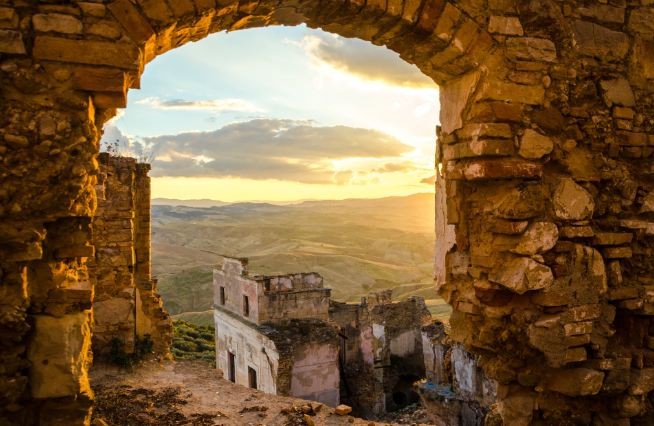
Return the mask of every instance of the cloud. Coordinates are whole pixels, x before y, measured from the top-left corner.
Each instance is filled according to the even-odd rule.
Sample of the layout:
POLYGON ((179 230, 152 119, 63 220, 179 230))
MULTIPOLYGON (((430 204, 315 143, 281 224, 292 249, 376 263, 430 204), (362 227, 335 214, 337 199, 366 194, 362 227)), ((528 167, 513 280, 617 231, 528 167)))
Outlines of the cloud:
POLYGON ((228 99, 198 100, 174 99, 163 100, 156 97, 149 97, 135 102, 138 104, 149 106, 156 109, 165 110, 203 110, 217 112, 237 111, 242 112, 262 112, 264 111, 250 102, 240 99, 228 99))
POLYGON ((421 72, 417 67, 406 62, 400 58, 398 54, 386 48, 374 45, 368 42, 358 39, 350 39, 326 34, 321 36, 309 35, 304 38, 301 45, 308 54, 317 62, 354 75, 365 80, 382 81, 392 85, 416 88, 435 88, 435 83, 421 72))
POLYGON ((435 175, 421 179, 420 183, 430 185, 434 185, 436 181, 436 175, 435 175))
POLYGON ((382 168, 370 166, 367 173, 384 173, 409 169, 411 165, 400 156, 415 149, 391 136, 376 130, 341 126, 318 126, 309 121, 274 119, 257 119, 228 125, 211 132, 186 133, 175 135, 144 138, 142 142, 151 147, 156 157, 152 171, 152 176, 221 177, 238 177, 252 179, 275 179, 309 183, 346 183, 356 174, 351 170, 343 170, 334 166, 335 161, 350 159, 380 159, 385 164, 382 168))

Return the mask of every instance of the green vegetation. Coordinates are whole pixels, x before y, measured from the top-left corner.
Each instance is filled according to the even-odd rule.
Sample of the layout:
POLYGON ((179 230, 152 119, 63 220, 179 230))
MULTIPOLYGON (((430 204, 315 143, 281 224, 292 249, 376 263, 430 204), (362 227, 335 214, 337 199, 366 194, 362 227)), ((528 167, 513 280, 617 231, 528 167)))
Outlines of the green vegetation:
POLYGON ((189 322, 181 320, 175 320, 174 325, 173 345, 172 352, 177 359, 194 360, 203 360, 215 365, 215 349, 214 328, 210 326, 198 326, 189 322))

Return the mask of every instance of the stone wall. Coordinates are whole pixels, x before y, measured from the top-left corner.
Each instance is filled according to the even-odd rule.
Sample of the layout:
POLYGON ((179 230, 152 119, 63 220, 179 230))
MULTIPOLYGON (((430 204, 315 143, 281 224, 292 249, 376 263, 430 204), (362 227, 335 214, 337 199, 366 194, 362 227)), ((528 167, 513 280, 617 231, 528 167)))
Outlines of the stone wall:
POLYGON ((95 258, 89 264, 95 280, 93 352, 98 357, 106 357, 111 351, 112 345, 118 344, 126 353, 134 353, 137 340, 151 339, 155 353, 169 357, 172 334, 172 321, 163 308, 161 299, 156 292, 156 281, 151 278, 150 245, 150 181, 148 175, 149 165, 137 163, 133 158, 115 157, 103 153, 99 157, 100 167, 96 189, 98 204, 93 223, 93 241, 96 249, 95 258))
POLYGON ((401 408, 409 403, 413 394, 412 382, 425 377, 425 370, 421 331, 421 327, 431 319, 422 299, 414 298, 399 302, 391 302, 391 292, 384 292, 364 298, 361 304, 331 303, 330 318, 338 327, 341 338, 342 382, 342 400, 352 406, 356 414, 368 417, 373 417, 395 409, 401 408))
POLYGON ((225 378, 230 379, 230 353, 234 358, 233 382, 245 386, 251 386, 249 369, 256 373, 256 388, 267 393, 286 395, 314 400, 333 406, 338 405, 340 380, 338 358, 339 345, 335 329, 324 321, 313 319, 283 321, 272 324, 258 326, 235 314, 217 305, 214 310, 216 345, 216 367, 222 371, 225 378))
POLYGON ((486 418, 492 404, 496 403, 498 397, 497 392, 497 382, 487 377, 478 362, 478 357, 466 351, 462 345, 452 341, 447 334, 445 325, 437 320, 436 322, 422 328, 422 345, 424 354, 426 373, 426 379, 415 386, 420 395, 423 405, 434 424, 439 425, 458 425, 481 426, 485 424, 486 418))
POLYGON ((323 287, 323 279, 318 273, 301 273, 272 276, 249 275, 247 259, 224 257, 221 269, 213 269, 214 305, 226 310, 256 324, 271 323, 293 319, 304 319, 311 318, 325 320, 329 319, 329 301, 331 290, 323 287), (245 316, 244 303, 247 296, 248 312, 245 316))
POLYGON ((498 385, 499 400, 493 415, 509 424, 567 421, 624 424, 652 419, 649 396, 654 388, 652 288, 654 217, 652 211, 654 131, 654 4, 649 0, 500 0, 274 1, 246 2, 205 0, 25 2, 0 0, 0 291, 0 328, 3 337, 0 403, 3 419, 15 424, 39 418, 68 425, 85 421, 90 396, 86 377, 94 277, 89 276, 86 261, 94 256, 90 223, 96 207, 98 136, 104 122, 126 103, 127 88, 137 88, 145 64, 160 54, 213 32, 281 24, 303 24, 388 46, 440 84, 441 112, 437 161, 439 217, 437 261, 440 292, 453 307, 451 338, 479 355, 479 364, 498 385), (58 353, 71 353, 55 367, 32 355, 45 335, 51 336, 58 353), (55 369, 67 377, 66 395, 39 391, 38 377, 49 377, 55 369))

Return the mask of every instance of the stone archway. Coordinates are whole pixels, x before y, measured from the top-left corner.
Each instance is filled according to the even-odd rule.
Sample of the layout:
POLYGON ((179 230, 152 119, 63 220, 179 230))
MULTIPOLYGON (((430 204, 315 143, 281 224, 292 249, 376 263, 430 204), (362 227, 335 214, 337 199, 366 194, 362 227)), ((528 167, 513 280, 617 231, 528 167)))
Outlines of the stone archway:
POLYGON ((601 5, 584 1, 436 0, 234 2, 227 0, 117 0, 58 4, 4 2, 0 9, 0 290, 0 330, 2 334, 0 393, 1 416, 15 423, 73 424, 86 416, 91 401, 87 373, 94 278, 85 265, 92 252, 90 221, 94 214, 99 130, 117 107, 125 106, 126 90, 137 85, 144 65, 158 54, 216 31, 301 23, 390 47, 441 85, 441 126, 438 133, 437 250, 437 281, 442 295, 453 305, 452 337, 479 355, 486 374, 497 381, 499 401, 491 417, 510 425, 567 418, 582 423, 606 424, 652 414, 648 398, 654 388, 653 270, 654 182, 651 177, 654 146, 654 7, 647 1, 601 5))

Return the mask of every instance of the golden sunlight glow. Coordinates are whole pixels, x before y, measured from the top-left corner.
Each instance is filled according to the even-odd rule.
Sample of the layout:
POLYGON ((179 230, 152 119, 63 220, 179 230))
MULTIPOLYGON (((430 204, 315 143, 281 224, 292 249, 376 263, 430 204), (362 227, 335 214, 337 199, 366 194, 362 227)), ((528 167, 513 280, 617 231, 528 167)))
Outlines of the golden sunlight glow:
POLYGON ((418 192, 425 192, 431 188, 426 185, 415 184, 416 176, 410 173, 387 173, 375 179, 370 179, 360 185, 352 184, 345 185, 327 184, 307 184, 275 180, 257 180, 237 178, 211 178, 161 177, 152 179, 152 198, 197 199, 211 199, 229 202, 248 200, 267 201, 288 201, 322 199, 373 198, 408 195, 418 192))

